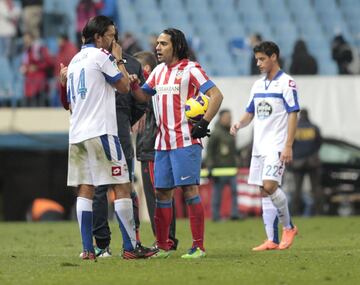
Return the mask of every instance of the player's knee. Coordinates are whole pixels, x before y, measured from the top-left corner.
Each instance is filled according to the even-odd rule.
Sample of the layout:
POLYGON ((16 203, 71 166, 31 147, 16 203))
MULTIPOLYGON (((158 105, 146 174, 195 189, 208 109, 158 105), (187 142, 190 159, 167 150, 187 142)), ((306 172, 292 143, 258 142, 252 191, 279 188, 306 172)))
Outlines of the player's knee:
POLYGON ((277 189, 278 187, 278 183, 274 181, 265 181, 263 182, 263 186, 262 188, 264 192, 268 195, 270 195, 274 193, 277 189))
POLYGON ((156 189, 155 193, 157 201, 158 200, 163 201, 172 199, 172 196, 173 190, 163 189, 156 189))
POLYGON ((190 199, 194 197, 199 195, 199 193, 198 186, 196 185, 189 185, 191 186, 186 186, 182 187, 184 194, 184 198, 186 199, 190 199))
POLYGON ((131 188, 131 184, 129 183, 126 183, 122 184, 117 184, 113 186, 113 188, 115 192, 115 199, 130 198, 131 188))
POLYGON ((84 184, 79 186, 78 196, 81 197, 93 200, 94 193, 95 191, 94 186, 90 185, 86 185, 84 184))

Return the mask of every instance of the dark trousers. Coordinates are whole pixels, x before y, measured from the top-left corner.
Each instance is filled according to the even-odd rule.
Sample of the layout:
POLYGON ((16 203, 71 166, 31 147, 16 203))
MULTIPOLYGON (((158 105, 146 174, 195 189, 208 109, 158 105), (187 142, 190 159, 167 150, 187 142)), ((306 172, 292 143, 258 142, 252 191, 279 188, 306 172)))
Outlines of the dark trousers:
POLYGON ((222 177, 214 177, 213 182, 214 182, 213 186, 212 199, 212 218, 215 222, 216 221, 220 220, 220 209, 222 198, 222 193, 224 188, 227 183, 230 187, 231 191, 231 218, 239 218, 238 206, 237 201, 237 176, 224 176, 222 177))
MULTIPOLYGON (((151 225, 154 236, 155 234, 155 222, 154 220, 156 204, 156 200, 154 184, 154 161, 141 161, 141 171, 142 175, 143 187, 147 205, 149 217, 150 217, 151 225)), ((175 202, 173 198, 173 218, 170 227, 169 239, 175 241, 176 231, 176 215, 175 202)))
POLYGON ((321 186, 321 172, 320 163, 319 159, 317 155, 312 156, 305 159, 295 160, 294 159, 291 169, 294 175, 295 191, 292 206, 292 210, 294 215, 302 214, 303 196, 303 182, 305 175, 309 175, 311 186, 311 192, 313 196, 314 204, 314 214, 323 214, 323 194, 321 186))
MULTIPOLYGON (((95 192, 93 202, 93 235, 96 241, 96 245, 101 248, 104 248, 110 244, 111 237, 111 233, 108 221, 108 203, 107 192, 109 188, 109 185, 103 185, 95 188, 95 192)), ((137 196, 135 191, 133 190, 131 194, 131 198, 133 202, 133 207, 135 223, 136 228, 138 229, 140 225, 139 212, 139 208, 137 196)), ((130 181, 132 181, 133 177, 133 160, 131 159, 127 161, 126 159, 129 171, 130 181)))

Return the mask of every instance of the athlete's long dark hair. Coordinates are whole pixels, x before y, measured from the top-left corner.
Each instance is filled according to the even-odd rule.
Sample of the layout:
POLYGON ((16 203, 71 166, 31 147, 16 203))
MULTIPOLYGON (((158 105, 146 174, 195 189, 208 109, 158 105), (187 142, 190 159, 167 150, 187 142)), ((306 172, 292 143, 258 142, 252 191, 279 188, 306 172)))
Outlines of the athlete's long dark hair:
POLYGON ((170 28, 163 30, 162 33, 169 35, 171 39, 171 44, 172 42, 174 56, 175 56, 180 60, 184 59, 185 58, 189 58, 189 49, 185 36, 183 32, 177 29, 173 28, 170 28))
POLYGON ((254 53, 260 52, 265 54, 270 57, 271 57, 272 54, 276 54, 278 60, 279 60, 280 52, 279 48, 277 44, 271 41, 263 41, 254 47, 253 50, 254 53))
POLYGON ((84 44, 94 43, 95 42, 95 38, 94 38, 96 33, 100 36, 104 36, 104 35, 107 30, 109 26, 114 25, 114 22, 109 18, 105 16, 99 15, 101 16, 96 16, 90 19, 85 26, 82 31, 82 35, 84 38, 84 44))

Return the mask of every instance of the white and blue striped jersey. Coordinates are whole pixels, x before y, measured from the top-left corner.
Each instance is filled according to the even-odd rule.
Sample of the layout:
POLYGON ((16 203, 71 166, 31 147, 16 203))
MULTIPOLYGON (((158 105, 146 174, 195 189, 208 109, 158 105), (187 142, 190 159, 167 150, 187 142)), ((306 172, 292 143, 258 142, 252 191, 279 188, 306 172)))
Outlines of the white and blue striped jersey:
POLYGON ((111 84, 119 80, 123 75, 118 68, 115 60, 109 52, 103 49, 99 49, 92 45, 84 45, 79 53, 75 55, 68 66, 67 81, 67 91, 68 99, 71 105, 72 113, 70 120, 69 143, 73 144, 81 142, 91 138, 98 137, 105 134, 117 136, 117 128, 115 98, 115 91, 111 84))
POLYGON ((300 109, 298 102, 296 84, 292 77, 280 70, 272 80, 268 80, 266 76, 256 81, 252 87, 249 101, 245 111, 254 114, 254 137, 252 155, 258 155, 265 156, 274 152, 282 152, 286 143, 288 126, 288 113, 293 112, 298 112, 300 109))

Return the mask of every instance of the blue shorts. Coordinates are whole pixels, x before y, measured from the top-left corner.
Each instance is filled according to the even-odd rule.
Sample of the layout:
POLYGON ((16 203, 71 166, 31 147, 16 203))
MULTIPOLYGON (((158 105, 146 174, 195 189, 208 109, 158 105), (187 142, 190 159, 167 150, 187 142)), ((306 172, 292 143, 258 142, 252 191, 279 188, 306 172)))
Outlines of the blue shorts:
POLYGON ((178 186, 193 185, 198 185, 200 182, 201 154, 202 150, 202 146, 198 144, 173 150, 163 151, 155 151, 155 165, 154 170, 155 188, 174 188, 178 186))

